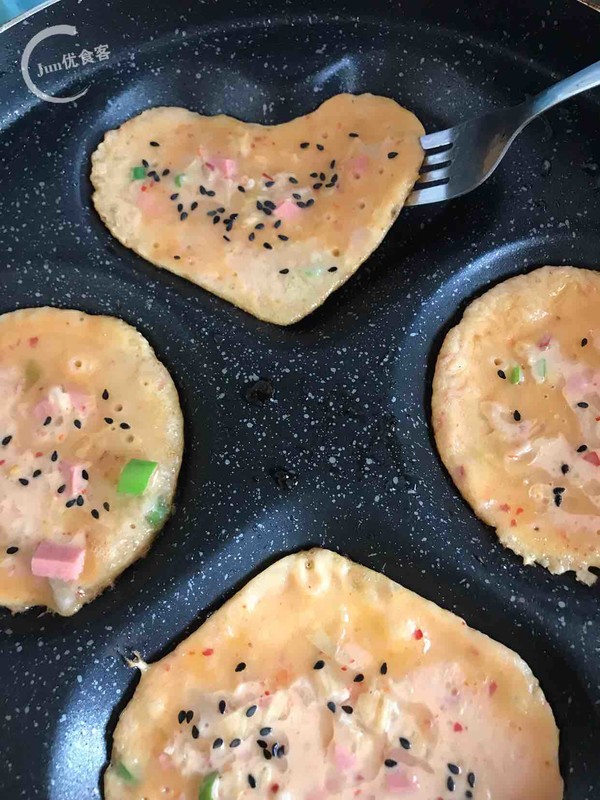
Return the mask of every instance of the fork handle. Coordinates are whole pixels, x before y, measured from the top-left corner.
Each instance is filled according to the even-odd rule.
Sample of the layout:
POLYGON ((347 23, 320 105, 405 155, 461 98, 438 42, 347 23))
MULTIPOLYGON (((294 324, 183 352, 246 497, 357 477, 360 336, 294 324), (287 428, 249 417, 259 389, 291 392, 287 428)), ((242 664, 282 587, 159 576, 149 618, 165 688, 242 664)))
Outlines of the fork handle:
POLYGON ((600 60, 593 64, 555 84, 522 104, 524 109, 531 112, 530 119, 560 103, 582 92, 600 86, 600 60))

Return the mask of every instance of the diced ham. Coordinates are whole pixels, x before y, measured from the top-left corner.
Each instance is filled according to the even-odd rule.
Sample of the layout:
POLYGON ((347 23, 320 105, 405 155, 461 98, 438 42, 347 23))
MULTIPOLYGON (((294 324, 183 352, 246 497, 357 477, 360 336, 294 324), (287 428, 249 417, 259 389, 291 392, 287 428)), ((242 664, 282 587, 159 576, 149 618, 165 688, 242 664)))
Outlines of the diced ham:
POLYGON ((596 451, 591 451, 584 454, 583 457, 584 460, 596 467, 600 466, 600 459, 596 451))
POLYGON ((358 178, 362 177, 367 171, 369 164, 369 158, 366 154, 362 154, 351 159, 347 162, 347 166, 353 177, 358 178))
POLYGON ((387 773, 386 778, 387 789, 392 793, 399 794, 409 794, 416 791, 420 788, 417 776, 402 769, 395 769, 387 773))
POLYGON ((337 768, 341 770, 347 770, 353 768, 356 763, 356 758, 348 749, 340 745, 336 745, 334 751, 334 762, 337 768))
POLYGON ((67 487, 66 491, 69 496, 79 495, 86 487, 87 483, 83 477, 82 473, 86 466, 80 463, 73 464, 66 461, 61 461, 59 469, 64 481, 67 487))
POLYGON ((303 212, 291 199, 286 199, 279 204, 274 211, 275 216, 281 219, 290 220, 295 218, 303 212))
POLYGON ((49 391, 46 397, 41 400, 34 406, 33 413, 38 420, 42 422, 48 417, 76 412, 80 417, 84 417, 91 411, 93 403, 93 398, 81 391, 76 389, 66 391, 59 386, 53 386, 49 391))
POLYGON ((237 173, 237 163, 234 159, 219 157, 212 157, 210 162, 225 178, 230 179, 234 177, 237 173))
POLYGON ((82 572, 85 558, 85 548, 80 546, 66 545, 44 540, 37 547, 32 557, 31 568, 33 575, 66 581, 76 580, 82 572))

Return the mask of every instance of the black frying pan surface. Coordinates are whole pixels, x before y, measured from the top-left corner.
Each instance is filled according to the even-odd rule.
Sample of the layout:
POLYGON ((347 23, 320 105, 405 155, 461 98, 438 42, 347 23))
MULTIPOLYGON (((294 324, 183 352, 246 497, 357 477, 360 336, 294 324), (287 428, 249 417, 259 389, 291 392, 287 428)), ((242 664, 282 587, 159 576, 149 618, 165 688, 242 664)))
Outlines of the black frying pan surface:
POLYGON ((431 375, 442 337, 469 300, 503 278, 546 263, 600 267, 600 110, 598 92, 574 100, 536 121, 519 137, 495 175, 481 189, 452 203, 405 210, 383 244, 351 281, 314 314, 289 330, 264 324, 177 277, 153 267, 111 238, 90 204, 89 157, 104 133, 145 108, 161 104, 183 105, 204 113, 225 112, 249 121, 276 123, 306 112, 334 93, 369 91, 391 96, 416 112, 431 132, 497 106, 513 103, 599 58, 600 15, 573 0, 502 2, 270 2, 160 2, 156 0, 65 0, 0 34, 0 311, 47 304, 121 316, 147 336, 177 382, 185 415, 187 443, 175 513, 148 556, 121 575, 114 587, 72 618, 0 612, 0 798, 80 800, 97 797, 114 725, 137 680, 120 655, 134 648, 151 660, 168 651, 250 576, 281 555, 316 543, 336 549, 463 616, 469 623, 521 653, 539 678, 561 728, 561 763, 568 800, 592 800, 600 795, 600 631, 598 590, 520 563, 461 500, 437 458, 429 426, 431 375), (18 66, 22 50, 34 34, 57 23, 77 26, 77 37, 54 36, 39 46, 31 66, 59 62, 65 54, 108 44, 109 59, 39 77, 40 88, 57 95, 90 89, 77 103, 44 103, 26 89, 18 66), (276 392, 271 404, 251 403, 244 392, 258 377, 270 378, 276 392), (282 489, 279 469, 296 473, 282 489))

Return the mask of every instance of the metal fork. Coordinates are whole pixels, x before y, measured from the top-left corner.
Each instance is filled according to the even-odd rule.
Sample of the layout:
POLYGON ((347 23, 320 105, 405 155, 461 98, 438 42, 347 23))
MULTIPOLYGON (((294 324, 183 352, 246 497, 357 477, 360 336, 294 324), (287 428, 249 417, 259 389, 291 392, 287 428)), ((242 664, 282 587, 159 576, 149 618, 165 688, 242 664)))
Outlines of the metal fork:
POLYGON ((600 60, 516 106, 496 110, 457 126, 421 137, 420 141, 425 153, 420 176, 405 204, 412 206, 433 203, 457 197, 473 190, 486 180, 496 168, 514 139, 529 122, 548 109, 580 93, 600 85, 600 60))

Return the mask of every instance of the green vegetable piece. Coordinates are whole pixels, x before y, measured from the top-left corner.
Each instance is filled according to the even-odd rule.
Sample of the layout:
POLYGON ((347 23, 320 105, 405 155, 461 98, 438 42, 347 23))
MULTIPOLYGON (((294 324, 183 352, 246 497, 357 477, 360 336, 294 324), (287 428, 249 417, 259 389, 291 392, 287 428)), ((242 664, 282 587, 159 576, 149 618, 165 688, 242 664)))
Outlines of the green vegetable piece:
POLYGON ((175 176, 174 181, 176 186, 180 188, 183 184, 184 176, 185 178, 184 174, 179 174, 175 176))
POLYGON ((219 776, 218 772, 214 772, 205 776, 199 790, 198 800, 214 800, 213 788, 219 776))
POLYGON ((138 459, 131 459, 124 467, 119 478, 117 488, 117 492, 137 496, 143 494, 147 487, 150 479, 155 470, 158 465, 157 462, 149 461, 138 459))
POLYGON ((125 765, 122 761, 117 761, 114 766, 114 769, 117 775, 124 781, 132 784, 137 782, 136 778, 125 765))
POLYGON ((543 379, 547 378, 547 364, 546 359, 542 358, 537 361, 535 365, 535 369, 537 376, 543 379))
POLYGON ((170 506, 164 498, 159 498, 152 509, 148 513, 146 517, 147 522, 154 528, 158 528, 164 523, 168 516, 170 511, 170 506))
POLYGON ((25 368, 25 390, 29 389, 32 386, 38 381, 41 376, 41 370, 37 362, 33 361, 28 361, 25 368))
POLYGON ((134 166, 131 171, 131 180, 140 180, 146 178, 146 169, 141 166, 134 166))
POLYGON ((522 377, 523 373, 520 365, 515 365, 511 370, 509 378, 511 384, 517 384, 521 382, 522 377))

